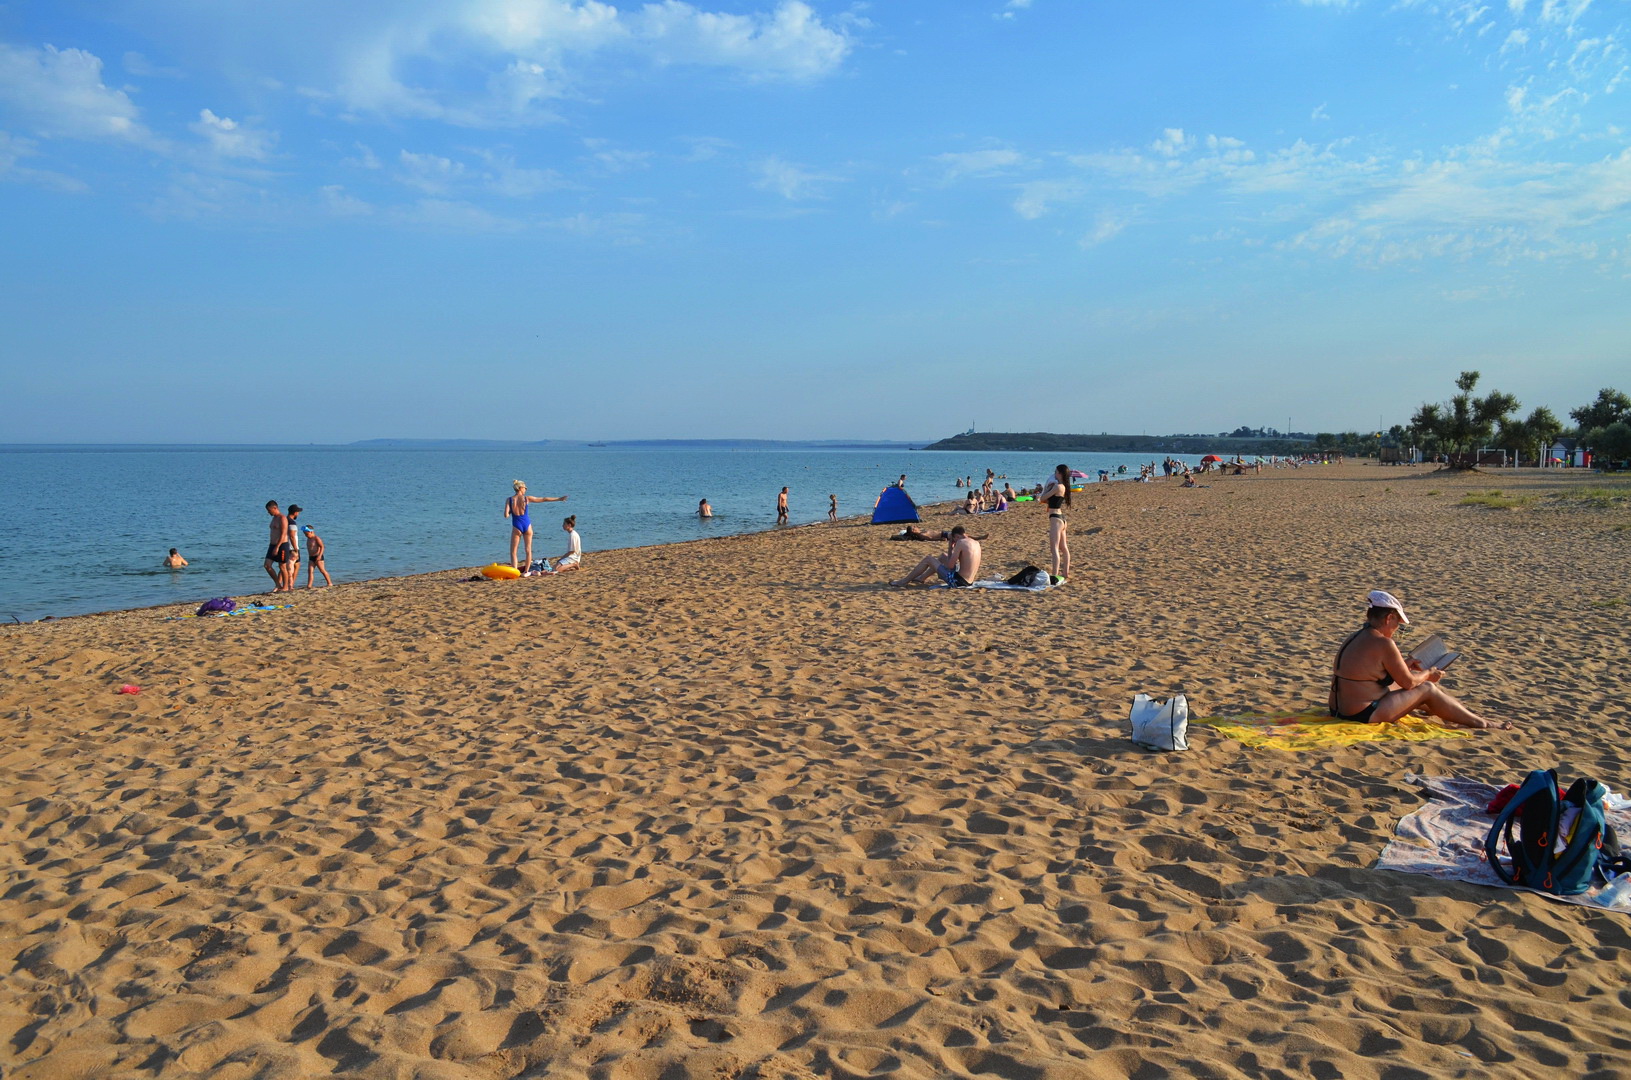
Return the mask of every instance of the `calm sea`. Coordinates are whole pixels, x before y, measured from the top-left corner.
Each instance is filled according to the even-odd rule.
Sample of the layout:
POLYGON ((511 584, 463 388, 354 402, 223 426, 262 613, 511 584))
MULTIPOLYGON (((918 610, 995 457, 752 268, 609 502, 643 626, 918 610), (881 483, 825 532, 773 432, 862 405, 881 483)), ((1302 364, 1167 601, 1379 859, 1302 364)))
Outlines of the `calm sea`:
MULTIPOLYGON (((569 502, 534 506, 534 556, 558 555, 565 547, 560 518, 575 512, 586 552, 774 528, 775 495, 788 484, 793 525, 825 519, 829 494, 837 494, 841 518, 869 513, 880 490, 906 472, 909 493, 922 504, 962 498, 954 479, 993 469, 1019 487, 1043 482, 1057 460, 1047 453, 967 454, 919 451, 752 450, 236 448, 0 449, 0 620, 22 620, 261 593, 271 586, 262 566, 267 537, 266 500, 303 506, 301 521, 325 539, 328 570, 337 583, 506 561, 510 528, 501 510, 514 478, 525 480, 532 495, 569 495, 569 502), (185 570, 167 571, 159 565, 172 546, 190 561, 185 570), (698 500, 706 496, 716 511, 710 522, 695 517, 698 500)), ((1071 466, 1092 475, 1124 464, 1135 475, 1141 458, 1113 454, 1066 455, 1071 466)))

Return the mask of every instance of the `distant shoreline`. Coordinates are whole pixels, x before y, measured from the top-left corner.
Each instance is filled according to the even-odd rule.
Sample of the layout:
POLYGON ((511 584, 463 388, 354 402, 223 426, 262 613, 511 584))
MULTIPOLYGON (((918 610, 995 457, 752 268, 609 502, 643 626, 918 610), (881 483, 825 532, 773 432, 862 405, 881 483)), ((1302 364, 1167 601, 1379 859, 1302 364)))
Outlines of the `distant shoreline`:
POLYGON ((294 443, 274 444, 252 443, 0 443, 0 452, 236 451, 291 450, 547 450, 759 450, 868 450, 897 451, 922 449, 930 440, 909 441, 705 439, 569 440, 510 441, 500 440, 369 439, 343 443, 294 443))

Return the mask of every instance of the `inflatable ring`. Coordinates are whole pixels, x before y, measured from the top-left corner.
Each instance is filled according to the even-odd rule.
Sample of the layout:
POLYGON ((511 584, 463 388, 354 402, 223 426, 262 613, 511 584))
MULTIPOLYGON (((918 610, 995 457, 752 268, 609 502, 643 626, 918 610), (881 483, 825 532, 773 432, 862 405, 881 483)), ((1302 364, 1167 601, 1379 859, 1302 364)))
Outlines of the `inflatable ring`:
POLYGON ((517 579, 522 575, 513 565, 493 563, 482 568, 480 572, 484 577, 495 580, 510 580, 517 579))

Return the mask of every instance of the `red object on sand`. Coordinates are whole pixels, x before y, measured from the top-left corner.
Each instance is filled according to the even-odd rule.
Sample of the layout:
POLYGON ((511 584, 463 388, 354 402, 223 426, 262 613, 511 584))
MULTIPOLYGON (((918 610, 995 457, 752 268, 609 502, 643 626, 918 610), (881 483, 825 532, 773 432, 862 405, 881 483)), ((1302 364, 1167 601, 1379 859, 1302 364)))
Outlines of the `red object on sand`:
POLYGON ((120 686, 116 692, 120 694, 128 694, 133 695, 141 692, 139 687, 131 684, 125 684, 120 686))
POLYGON ((1508 785, 1498 793, 1486 808, 1486 812, 1492 815, 1498 814, 1508 804, 1519 789, 1519 785, 1514 783, 1508 785))

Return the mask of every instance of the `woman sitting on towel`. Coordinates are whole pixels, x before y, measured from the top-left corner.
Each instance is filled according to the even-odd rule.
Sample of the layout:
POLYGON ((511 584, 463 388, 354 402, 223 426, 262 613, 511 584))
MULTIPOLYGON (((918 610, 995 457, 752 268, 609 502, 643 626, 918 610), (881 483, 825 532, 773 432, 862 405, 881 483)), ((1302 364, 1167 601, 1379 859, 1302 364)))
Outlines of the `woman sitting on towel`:
POLYGON ((1422 670, 1414 660, 1407 660, 1392 639, 1398 627, 1409 622, 1399 601, 1389 593, 1379 590, 1370 593, 1366 624, 1347 639, 1336 654, 1329 698, 1329 715, 1344 720, 1374 723, 1393 722, 1412 712, 1427 714, 1457 727, 1511 729, 1510 721, 1494 722, 1476 715, 1439 687, 1442 669, 1422 670))

